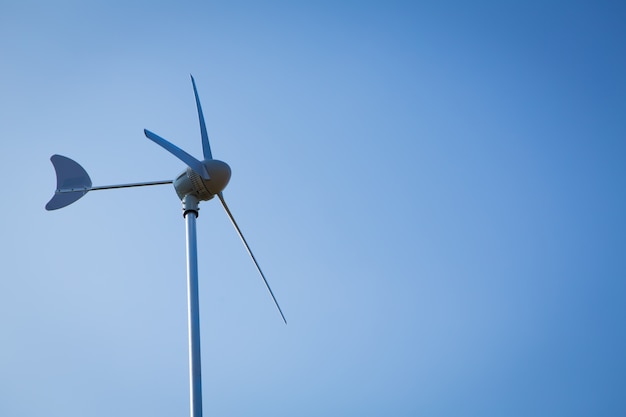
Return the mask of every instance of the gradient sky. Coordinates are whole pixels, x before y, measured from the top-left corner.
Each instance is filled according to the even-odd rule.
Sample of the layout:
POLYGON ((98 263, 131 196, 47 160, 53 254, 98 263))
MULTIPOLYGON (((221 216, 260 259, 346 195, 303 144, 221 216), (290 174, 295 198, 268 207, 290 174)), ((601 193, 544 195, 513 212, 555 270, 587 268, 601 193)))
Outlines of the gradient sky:
POLYGON ((81 163, 96 185, 172 179, 184 168, 181 162, 142 136, 146 127, 200 157, 200 136, 189 74, 196 76, 214 156, 229 163, 234 174, 224 194, 290 322, 285 326, 223 210, 216 201, 202 203, 198 222, 204 406, 205 416, 614 416, 626 414, 626 354, 626 6, 620 1, 505 2, 291 1, 158 1, 0 1, 0 168, 5 187, 0 213, 2 261, 0 267, 0 416, 183 416, 188 414, 185 234, 180 202, 171 186, 92 192, 72 206, 51 213, 43 210, 57 183, 49 157, 57 152, 81 163))

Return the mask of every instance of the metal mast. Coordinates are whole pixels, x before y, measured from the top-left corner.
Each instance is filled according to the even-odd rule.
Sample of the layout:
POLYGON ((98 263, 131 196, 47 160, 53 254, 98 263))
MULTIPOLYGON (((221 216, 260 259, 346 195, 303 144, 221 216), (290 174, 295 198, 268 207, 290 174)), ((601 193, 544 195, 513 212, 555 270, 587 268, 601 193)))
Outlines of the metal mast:
POLYGON ((183 200, 183 207, 186 226, 187 287, 188 293, 188 322, 189 356, 190 394, 190 417, 202 417, 202 399, 201 366, 200 332, 199 317, 198 274, 197 249, 196 220, 198 213, 198 198, 191 194, 187 194, 183 200))

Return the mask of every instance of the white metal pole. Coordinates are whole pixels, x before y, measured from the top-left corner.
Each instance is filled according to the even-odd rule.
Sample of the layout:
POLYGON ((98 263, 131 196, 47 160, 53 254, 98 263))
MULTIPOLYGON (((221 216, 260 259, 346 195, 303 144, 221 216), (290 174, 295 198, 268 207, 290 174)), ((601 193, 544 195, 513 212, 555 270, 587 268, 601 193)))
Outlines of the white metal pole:
POLYGON ((183 200, 183 207, 186 224, 187 252, 187 276, 188 298, 188 324, 189 346, 190 390, 190 417, 202 417, 201 361, 200 340, 199 311, 198 280, 197 247, 196 224, 196 219, 198 215, 198 199, 192 195, 186 195, 183 200))

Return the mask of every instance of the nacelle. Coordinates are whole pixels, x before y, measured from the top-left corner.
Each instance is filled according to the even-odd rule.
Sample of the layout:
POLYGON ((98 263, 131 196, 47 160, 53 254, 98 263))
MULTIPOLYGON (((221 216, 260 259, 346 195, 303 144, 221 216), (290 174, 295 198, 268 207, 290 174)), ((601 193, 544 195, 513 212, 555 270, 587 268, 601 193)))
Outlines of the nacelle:
POLYGON ((184 171, 175 179, 173 184, 177 194, 182 201, 187 194, 194 194, 200 201, 204 201, 212 199, 214 195, 220 193, 227 185, 231 176, 231 169, 225 162, 218 160, 212 159, 203 161, 203 164, 206 168, 209 175, 209 180, 203 179, 197 172, 190 168, 188 168, 184 171))

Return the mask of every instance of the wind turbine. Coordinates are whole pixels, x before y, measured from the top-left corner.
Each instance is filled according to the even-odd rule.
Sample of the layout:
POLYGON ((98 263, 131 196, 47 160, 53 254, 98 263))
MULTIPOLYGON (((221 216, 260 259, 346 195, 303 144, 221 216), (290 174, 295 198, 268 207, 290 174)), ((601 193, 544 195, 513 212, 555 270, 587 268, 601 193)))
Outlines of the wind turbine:
POLYGON ((45 206, 46 210, 56 210, 72 204, 90 191, 120 188, 147 186, 173 183, 175 190, 183 205, 183 214, 186 224, 186 249, 188 304, 189 366, 190 372, 190 407, 191 417, 202 417, 201 367, 198 287, 196 220, 198 216, 199 202, 210 200, 216 195, 221 203, 261 276, 285 324, 286 319, 271 289, 267 280, 226 203, 222 192, 230 180, 231 168, 224 162, 213 158, 202 110, 194 78, 191 78, 199 119, 204 160, 199 160, 165 139, 148 130, 144 130, 145 136, 171 153, 187 165, 187 169, 181 173, 173 180, 169 180, 100 186, 93 186, 89 176, 82 166, 69 158, 59 155, 52 155, 51 161, 55 169, 57 180, 57 186, 54 196, 45 206))

